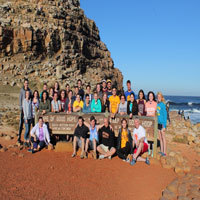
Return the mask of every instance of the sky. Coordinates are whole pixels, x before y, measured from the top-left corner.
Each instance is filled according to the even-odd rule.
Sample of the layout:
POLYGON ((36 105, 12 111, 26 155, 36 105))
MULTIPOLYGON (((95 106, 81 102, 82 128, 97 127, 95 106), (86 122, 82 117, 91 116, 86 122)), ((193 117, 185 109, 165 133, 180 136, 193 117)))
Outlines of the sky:
POLYGON ((200 11, 200 0, 110 0, 80 0, 81 6, 88 18, 94 20, 99 30, 101 39, 106 45, 110 52, 116 68, 119 68, 124 77, 124 85, 126 90, 126 82, 129 78, 132 82, 132 88, 136 93, 142 88, 146 93, 151 90, 155 92, 160 91, 167 95, 200 96, 200 11))

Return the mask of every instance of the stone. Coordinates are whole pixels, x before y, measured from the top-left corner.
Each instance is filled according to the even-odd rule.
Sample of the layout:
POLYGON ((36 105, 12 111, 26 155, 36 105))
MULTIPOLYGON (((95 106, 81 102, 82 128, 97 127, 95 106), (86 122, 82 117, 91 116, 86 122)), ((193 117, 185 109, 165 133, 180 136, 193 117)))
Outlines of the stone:
POLYGON ((187 139, 189 142, 193 142, 195 140, 194 136, 190 135, 189 136, 188 134, 187 139))
POLYGON ((8 135, 3 138, 7 141, 10 141, 12 139, 11 136, 8 135))
POLYGON ((189 173, 191 170, 192 169, 188 166, 184 166, 184 170, 183 168, 184 173, 189 173))
POLYGON ((18 154, 16 152, 12 152, 11 154, 12 156, 16 156, 18 154))
POLYGON ((12 87, 16 85, 16 82, 14 81, 13 80, 10 84, 12 87))
POLYGON ((166 157, 161 157, 161 159, 160 160, 162 165, 166 164, 166 157))
POLYGON ((72 153, 73 151, 73 147, 72 143, 68 142, 57 142, 55 148, 55 152, 68 152, 72 153))
POLYGON ((4 147, 0 149, 0 152, 6 152, 8 149, 5 147, 4 147))
POLYGON ((176 198, 176 194, 172 192, 167 189, 164 190, 162 196, 163 194, 163 198, 170 199, 168 200, 175 199, 176 198))
POLYGON ((168 190, 176 194, 177 194, 178 190, 179 183, 178 179, 176 179, 170 183, 167 187, 168 190))
POLYGON ((175 167, 175 172, 178 173, 183 173, 183 171, 184 171, 182 167, 178 166, 175 167))
POLYGON ((190 198, 183 196, 178 196, 177 200, 192 200, 190 198))
POLYGON ((23 158, 25 155, 23 153, 19 153, 18 156, 19 158, 23 158))
POLYGON ((175 157, 176 153, 172 151, 170 151, 169 154, 170 157, 175 157))
POLYGON ((178 191, 179 196, 186 196, 188 193, 189 189, 187 185, 188 184, 184 184, 184 183, 180 185, 179 184, 178 191))

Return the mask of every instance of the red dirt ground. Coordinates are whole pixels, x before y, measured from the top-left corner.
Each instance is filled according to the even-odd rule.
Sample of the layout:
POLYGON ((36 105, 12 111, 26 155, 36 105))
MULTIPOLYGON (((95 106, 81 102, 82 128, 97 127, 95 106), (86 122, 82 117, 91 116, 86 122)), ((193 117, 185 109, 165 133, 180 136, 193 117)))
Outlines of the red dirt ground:
POLYGON ((56 153, 53 151, 44 150, 41 152, 34 154, 29 153, 25 150, 20 151, 15 149, 0 154, 0 200, 9 199, 75 199, 88 200, 92 199, 99 200, 115 199, 126 200, 132 199, 143 200, 158 200, 161 196, 162 191, 177 175, 171 170, 164 169, 158 164, 152 164, 148 166, 144 163, 138 163, 134 166, 130 166, 129 164, 122 161, 116 157, 111 160, 92 160, 94 159, 81 160, 78 156, 75 158, 71 158, 71 153, 56 153), (13 155, 13 151, 25 154, 21 159, 18 155, 13 155))

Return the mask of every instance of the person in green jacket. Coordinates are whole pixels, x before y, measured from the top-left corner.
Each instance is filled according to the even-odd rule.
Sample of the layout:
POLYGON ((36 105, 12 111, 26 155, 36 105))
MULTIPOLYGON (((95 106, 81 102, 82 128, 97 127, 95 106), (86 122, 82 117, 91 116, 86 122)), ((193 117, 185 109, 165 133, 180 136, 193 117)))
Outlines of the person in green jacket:
POLYGON ((91 103, 91 112, 101 112, 101 102, 99 98, 98 100, 98 94, 96 93, 94 93, 94 98, 91 103))

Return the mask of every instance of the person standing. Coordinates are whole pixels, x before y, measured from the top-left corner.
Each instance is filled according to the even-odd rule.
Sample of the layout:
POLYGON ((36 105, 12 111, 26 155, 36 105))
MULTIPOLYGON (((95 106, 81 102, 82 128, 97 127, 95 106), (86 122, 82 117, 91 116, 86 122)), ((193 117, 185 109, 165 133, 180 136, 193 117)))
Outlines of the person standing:
POLYGON ((35 124, 35 120, 36 114, 39 110, 39 102, 40 104, 39 97, 39 93, 36 89, 33 93, 32 106, 32 112, 33 118, 32 123, 33 127, 35 124))
POLYGON ((113 86, 112 93, 112 97, 111 95, 109 99, 110 103, 110 112, 111 118, 115 118, 115 117, 118 112, 120 101, 119 95, 118 97, 117 94, 117 89, 114 87, 113 86))
POLYGON ((91 113, 91 104, 89 94, 86 94, 85 96, 85 100, 83 108, 83 113, 91 113))
POLYGON ((127 115, 127 102, 125 100, 125 95, 121 95, 121 101, 119 105, 118 113, 121 115, 127 115))
POLYGON ((71 114, 73 111, 73 105, 74 101, 72 97, 72 90, 69 90, 68 94, 68 98, 66 99, 65 106, 65 111, 68 113, 66 114, 71 114))
POLYGON ((130 101, 128 101, 127 106, 127 114, 128 114, 130 119, 133 119, 131 118, 135 115, 138 115, 138 109, 137 100, 136 102, 135 97, 133 93, 131 93, 130 96, 130 101))
POLYGON ((165 100, 162 93, 160 92, 158 92, 157 95, 157 110, 158 122, 158 126, 160 142, 161 152, 160 152, 162 156, 166 156, 167 147, 166 146, 166 142, 165 131, 167 124, 167 113, 165 104, 165 100))
POLYGON ((130 102, 130 95, 133 93, 135 97, 135 94, 131 88, 131 81, 129 80, 127 80, 127 91, 125 93, 127 103, 129 100, 130 102))
POLYGON ((106 80, 102 80, 102 91, 103 93, 107 92, 107 85, 106 80))
POLYGON ((102 103, 102 112, 101 110, 102 113, 109 112, 110 112, 110 103, 107 97, 107 93, 105 93, 107 92, 103 93, 103 96, 101 101, 102 103))
POLYGON ((43 115, 49 112, 51 112, 51 103, 49 99, 48 98, 48 93, 45 91, 44 90, 41 101, 39 105, 39 112, 43 115))
POLYGON ((138 103, 138 115, 141 116, 145 116, 146 114, 145 107, 146 101, 145 97, 144 92, 143 90, 140 90, 138 94, 137 105, 138 103))
POLYGON ((61 103, 59 99, 58 101, 58 94, 56 91, 54 94, 54 97, 51 103, 51 112, 55 112, 54 113, 62 111, 61 110, 61 103))
POLYGON ((147 103, 145 105, 146 116, 153 117, 157 116, 156 115, 157 107, 157 103, 155 99, 155 94, 151 91, 150 91, 147 96, 147 103))
POLYGON ((108 79, 107 82, 107 92, 108 100, 111 95, 112 97, 112 83, 110 79, 108 79))
POLYGON ((76 97, 76 99, 73 104, 73 112, 81 112, 83 108, 84 104, 82 100, 81 99, 81 98, 79 94, 77 94, 76 97))
POLYGON ((98 99, 98 95, 95 91, 94 96, 94 98, 91 103, 91 112, 96 112, 100 113, 101 112, 101 108, 102 108, 100 99, 98 99))
POLYGON ((81 96, 81 100, 84 100, 84 95, 85 93, 82 87, 82 81, 80 78, 77 82, 78 88, 78 94, 81 96))
POLYGON ((32 114, 32 102, 30 96, 30 91, 27 90, 25 94, 25 99, 24 99, 22 104, 24 115, 25 131, 24 137, 24 141, 25 143, 24 142, 25 147, 28 147, 29 145, 29 138, 30 126, 33 119, 32 114))
POLYGON ((28 86, 29 82, 28 79, 24 79, 24 86, 21 88, 20 93, 19 99, 20 113, 20 120, 19 125, 18 140, 17 140, 20 144, 21 142, 21 136, 23 127, 24 119, 24 115, 23 108, 22 104, 24 99, 25 99, 25 92, 28 91, 30 92, 30 96, 32 96, 32 92, 28 86))

